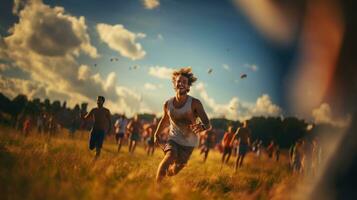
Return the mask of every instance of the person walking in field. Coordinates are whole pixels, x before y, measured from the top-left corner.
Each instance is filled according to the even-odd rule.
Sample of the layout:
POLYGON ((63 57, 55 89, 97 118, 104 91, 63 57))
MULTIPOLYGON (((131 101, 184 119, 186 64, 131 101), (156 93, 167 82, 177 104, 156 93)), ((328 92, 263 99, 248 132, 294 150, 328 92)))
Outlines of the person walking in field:
POLYGON ((304 170, 304 161, 305 157, 304 150, 304 140, 300 139, 296 142, 294 149, 293 150, 293 169, 294 174, 295 173, 302 173, 304 170))
POLYGON ((117 119, 114 126, 115 128, 115 137, 117 145, 118 145, 117 150, 119 152, 120 152, 123 142, 126 131, 127 125, 128 125, 128 121, 125 115, 124 115, 117 119))
POLYGON ((213 145, 214 141, 214 132, 211 130, 206 130, 208 131, 204 131, 203 139, 203 143, 200 154, 204 154, 203 162, 207 162, 205 161, 207 160, 210 149, 213 145))
POLYGON ((148 136, 147 143, 147 155, 153 155, 155 150, 155 144, 154 142, 155 138, 154 140, 155 131, 157 127, 158 124, 157 119, 156 117, 155 117, 152 122, 147 129, 148 136))
POLYGON ((82 118, 85 120, 93 120, 94 122, 93 127, 91 131, 89 143, 89 149, 92 150, 96 149, 95 159, 98 159, 100 155, 105 135, 110 133, 112 125, 111 120, 111 115, 109 109, 103 107, 104 101, 105 103, 105 98, 102 96, 98 96, 97 99, 97 107, 92 109, 92 110, 82 118))
POLYGON ((138 114, 136 114, 133 119, 129 122, 128 126, 127 126, 129 134, 129 153, 134 153, 135 150, 138 142, 140 141, 140 135, 142 132, 142 124, 140 121, 138 114))
POLYGON ((236 160, 235 166, 235 170, 236 172, 239 166, 240 168, 243 164, 244 159, 246 154, 249 150, 250 145, 251 131, 249 127, 248 126, 248 122, 246 119, 243 123, 243 126, 238 128, 233 138, 232 143, 233 143, 235 139, 238 139, 239 143, 239 149, 238 156, 236 160))
POLYGON ((187 94, 190 90, 190 87, 197 79, 192 72, 190 66, 185 68, 182 68, 173 72, 172 77, 173 85, 176 93, 175 96, 169 99, 164 103, 163 110, 163 115, 155 132, 155 143, 159 142, 159 136, 165 128, 166 126, 170 126, 169 134, 167 143, 163 148, 165 155, 158 168, 156 178, 156 182, 161 182, 164 177, 176 175, 179 171, 183 169, 190 157, 194 149, 198 144, 198 139, 197 134, 205 130, 209 130, 211 127, 209 120, 200 100, 199 100, 187 94), (197 123, 199 119, 201 122, 197 123))
POLYGON ((223 152, 221 162, 221 166, 223 166, 223 164, 227 164, 230 158, 232 152, 233 142, 234 134, 233 130, 233 126, 230 125, 224 135, 222 140, 223 152))

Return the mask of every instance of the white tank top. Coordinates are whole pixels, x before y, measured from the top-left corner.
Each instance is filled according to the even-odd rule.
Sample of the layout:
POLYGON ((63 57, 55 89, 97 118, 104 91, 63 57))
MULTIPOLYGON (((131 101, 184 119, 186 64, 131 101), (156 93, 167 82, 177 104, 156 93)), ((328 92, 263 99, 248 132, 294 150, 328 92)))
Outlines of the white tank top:
POLYGON ((192 97, 190 96, 189 95, 184 105, 180 108, 175 108, 173 104, 173 102, 174 98, 171 98, 168 102, 168 113, 170 121, 170 126, 169 137, 168 139, 173 141, 181 145, 186 146, 194 147, 198 145, 198 138, 196 134, 192 132, 192 131, 189 126, 195 123, 195 118, 193 114, 191 104, 192 106, 192 97))

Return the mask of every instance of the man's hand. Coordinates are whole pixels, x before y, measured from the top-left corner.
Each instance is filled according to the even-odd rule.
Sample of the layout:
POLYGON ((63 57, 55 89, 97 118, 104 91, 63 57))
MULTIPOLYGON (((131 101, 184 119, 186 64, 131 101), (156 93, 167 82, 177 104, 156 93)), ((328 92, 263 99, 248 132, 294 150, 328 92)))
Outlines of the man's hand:
POLYGON ((199 123, 198 124, 194 124, 190 125, 190 127, 193 132, 193 133, 198 134, 206 129, 204 128, 203 124, 199 123))

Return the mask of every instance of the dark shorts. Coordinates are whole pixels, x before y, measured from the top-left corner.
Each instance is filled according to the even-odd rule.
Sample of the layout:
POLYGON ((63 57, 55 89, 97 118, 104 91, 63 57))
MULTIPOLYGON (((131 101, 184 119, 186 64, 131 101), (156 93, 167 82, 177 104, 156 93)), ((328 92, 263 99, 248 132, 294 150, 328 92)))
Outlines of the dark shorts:
POLYGON ((169 140, 166 144, 164 150, 165 154, 170 151, 173 156, 175 157, 176 163, 177 164, 186 164, 190 157, 194 149, 194 147, 180 145, 175 142, 171 140, 169 140))
POLYGON ((147 140, 147 144, 150 146, 154 146, 154 139, 152 138, 148 138, 147 140))
POLYGON ((118 141, 118 140, 123 138, 124 137, 124 133, 120 132, 121 133, 117 133, 115 136, 116 140, 118 141))
POLYGON ((130 140, 137 141, 141 140, 140 139, 140 137, 139 133, 132 133, 130 136, 130 140))
POLYGON ((244 155, 248 152, 249 146, 244 144, 240 144, 239 149, 239 155, 244 155))
POLYGON ((223 153, 226 154, 230 154, 232 150, 232 147, 224 147, 223 153))
POLYGON ((101 148, 104 140, 105 131, 103 130, 92 130, 91 132, 89 144, 89 147, 92 151, 95 148, 101 148))

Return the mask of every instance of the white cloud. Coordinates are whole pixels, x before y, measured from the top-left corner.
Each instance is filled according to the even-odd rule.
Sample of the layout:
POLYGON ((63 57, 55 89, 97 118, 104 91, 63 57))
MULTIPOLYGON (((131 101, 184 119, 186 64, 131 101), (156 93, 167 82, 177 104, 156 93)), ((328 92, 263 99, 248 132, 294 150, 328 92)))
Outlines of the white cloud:
POLYGON ((172 75, 172 74, 174 71, 174 69, 166 67, 154 66, 155 67, 150 67, 149 70, 149 75, 162 79, 171 79, 172 75))
POLYGON ((101 23, 96 26, 100 39, 108 45, 112 49, 116 51, 121 55, 130 59, 134 60, 143 59, 146 53, 141 44, 135 40, 140 39, 147 37, 144 33, 134 33, 126 29, 123 25, 119 24, 115 25, 112 25, 101 23))
POLYGON ((143 0, 144 7, 147 9, 152 9, 157 8, 160 4, 159 0, 143 0))
POLYGON ((230 66, 226 64, 222 64, 224 65, 222 66, 225 70, 230 71, 230 66))
POLYGON ((333 117, 332 110, 331 112, 331 107, 326 103, 322 103, 319 107, 312 110, 312 116, 314 120, 315 123, 320 124, 331 124, 335 126, 344 127, 348 126, 350 122, 351 118, 350 116, 344 117, 346 118, 341 118, 333 117))
POLYGON ((229 119, 236 120, 243 120, 248 119, 254 116, 281 116, 281 109, 278 105, 273 104, 270 98, 267 94, 263 94, 262 96, 257 99, 255 103, 245 102, 241 101, 238 97, 233 97, 225 104, 221 104, 217 103, 215 99, 209 96, 206 90, 206 86, 201 82, 192 88, 191 93, 193 95, 198 95, 200 99, 209 113, 210 117, 221 117, 223 116, 229 119))
POLYGON ((145 89, 150 90, 156 90, 163 87, 161 86, 163 85, 158 84, 160 85, 156 85, 151 83, 145 83, 144 86, 145 89))
MULTIPOLYGON (((88 55, 93 58, 98 56, 96 48, 91 45, 84 17, 75 17, 65 12, 64 8, 60 7, 51 7, 42 3, 40 0, 36 0, 24 5, 24 8, 19 11, 19 21, 10 28, 12 30, 6 38, 0 37, 0 59, 11 63, 10 68, 15 66, 30 78, 24 79, 0 75, 0 90, 9 97, 13 97, 20 93, 26 94, 30 98, 49 98, 53 100, 67 101, 68 106, 73 106, 78 103, 84 102, 88 102, 90 106, 94 106, 96 95, 103 95, 107 98, 106 105, 111 106, 112 112, 126 112, 127 116, 143 110, 148 110, 149 106, 145 105, 142 101, 142 97, 128 88, 117 85, 117 73, 111 72, 105 76, 98 73, 93 72, 89 66, 81 65, 77 62, 77 58, 83 53, 88 55)), ((144 37, 143 33, 135 35, 140 38, 144 37)))

